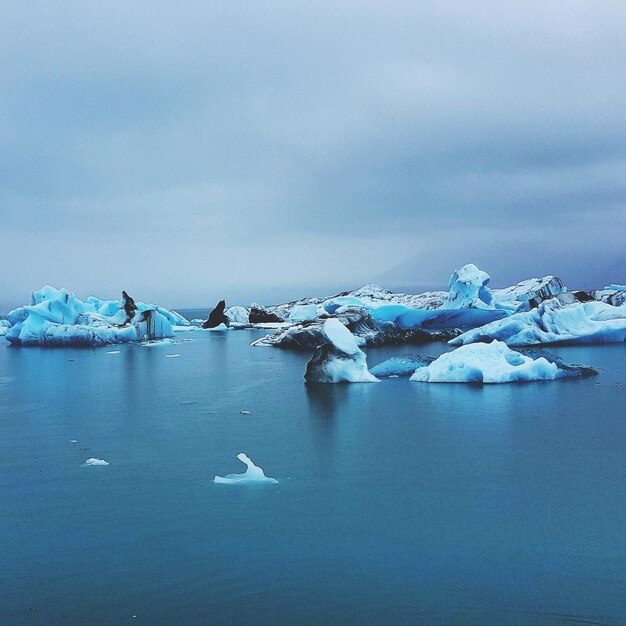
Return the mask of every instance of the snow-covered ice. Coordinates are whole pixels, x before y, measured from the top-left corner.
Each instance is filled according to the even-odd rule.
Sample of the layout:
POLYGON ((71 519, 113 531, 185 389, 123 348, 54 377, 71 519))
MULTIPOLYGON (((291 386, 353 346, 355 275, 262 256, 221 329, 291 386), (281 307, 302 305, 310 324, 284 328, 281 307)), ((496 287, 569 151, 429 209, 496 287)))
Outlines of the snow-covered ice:
POLYGON ((243 474, 229 474, 223 477, 221 476, 215 476, 214 482, 220 484, 234 484, 257 483, 266 483, 277 484, 278 480, 266 476, 262 468, 256 466, 248 456, 244 453, 238 453, 237 458, 248 467, 243 474))
POLYGON ((519 346, 546 343, 598 343, 623 342, 626 338, 626 306, 616 306, 596 301, 563 305, 556 297, 543 302, 536 308, 526 312, 516 313, 508 317, 468 331, 450 341, 450 345, 461 345, 494 339, 502 341, 511 346, 519 346))
POLYGON ((90 458, 85 461, 84 466, 108 466, 109 464, 106 460, 102 459, 94 458, 90 458))
POLYGON ((414 381, 438 383, 499 383, 523 381, 553 380, 564 375, 557 365, 542 357, 534 359, 512 350, 503 342, 495 341, 488 344, 481 343, 464 346, 440 356, 428 366, 418 368, 409 380, 414 381))
POLYGON ((344 382, 378 382, 377 378, 368 371, 365 353, 360 349, 354 336, 338 319, 330 318, 325 321, 322 327, 322 332, 327 342, 318 348, 308 363, 305 378, 309 382, 335 383, 344 382))

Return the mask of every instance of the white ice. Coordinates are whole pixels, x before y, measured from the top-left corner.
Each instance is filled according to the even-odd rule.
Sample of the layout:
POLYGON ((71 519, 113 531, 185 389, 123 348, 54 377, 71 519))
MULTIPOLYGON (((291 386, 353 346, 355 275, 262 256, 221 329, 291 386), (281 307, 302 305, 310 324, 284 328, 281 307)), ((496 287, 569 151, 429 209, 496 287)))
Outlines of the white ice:
POLYGON ((410 379, 412 381, 439 383, 501 383, 523 381, 553 380, 563 375, 558 366, 542 357, 535 359, 510 349, 503 342, 495 341, 488 344, 482 343, 463 346, 451 352, 443 354, 429 365, 417 369, 410 379))
POLYGON ((90 458, 85 461, 84 466, 108 466, 109 464, 106 460, 102 459, 94 458, 90 458))
POLYGON ((249 457, 244 453, 238 453, 237 458, 247 466, 247 470, 242 474, 229 474, 223 477, 221 476, 215 476, 214 483, 225 484, 263 483, 270 483, 275 484, 279 482, 276 479, 265 476, 263 469, 255 465, 249 457))

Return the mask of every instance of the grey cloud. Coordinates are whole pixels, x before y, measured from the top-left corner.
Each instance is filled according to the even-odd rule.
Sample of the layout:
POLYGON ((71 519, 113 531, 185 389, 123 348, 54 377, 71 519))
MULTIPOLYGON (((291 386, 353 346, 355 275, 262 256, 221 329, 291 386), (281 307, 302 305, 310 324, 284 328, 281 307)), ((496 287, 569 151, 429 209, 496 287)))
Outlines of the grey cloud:
POLYGON ((280 285, 304 291, 341 281, 365 282, 379 275, 391 282, 437 283, 460 263, 483 258, 508 276, 557 271, 601 279, 602 268, 620 267, 619 228, 624 226, 626 149, 626 37, 626 6, 619 3, 576 2, 404 2, 289 2, 84 3, 17 3, 4 8, 0 31, 0 261, 12 270, 0 276, 0 307, 18 303, 23 293, 51 281, 86 293, 118 289, 129 283, 170 305, 200 304, 227 290, 259 299, 280 285), (93 254, 90 264, 76 256, 93 254), (589 262, 576 260, 582 250, 589 262))

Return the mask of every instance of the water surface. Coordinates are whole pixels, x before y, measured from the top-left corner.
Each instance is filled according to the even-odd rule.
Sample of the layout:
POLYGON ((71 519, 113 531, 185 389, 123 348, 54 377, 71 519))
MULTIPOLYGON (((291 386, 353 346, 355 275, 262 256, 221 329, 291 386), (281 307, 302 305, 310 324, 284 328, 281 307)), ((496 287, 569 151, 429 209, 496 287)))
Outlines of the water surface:
MULTIPOLYGON (((0 348, 0 622, 8 624, 407 623, 527 624, 624 623, 626 615, 625 420, 626 345, 555 348, 567 360, 602 367, 599 378, 538 383, 484 386, 422 384, 400 379, 371 384, 304 386, 305 354, 248 346, 260 331, 180 333, 180 343, 146 347, 136 345, 94 349, 0 348), (245 469, 234 455, 243 451, 280 483, 253 487, 214 485, 212 477, 245 469), (80 467, 89 456, 107 459, 109 467, 80 467)), ((412 350, 405 347, 369 349, 369 364, 412 350)), ((435 355, 448 348, 435 344, 414 351, 435 355)))

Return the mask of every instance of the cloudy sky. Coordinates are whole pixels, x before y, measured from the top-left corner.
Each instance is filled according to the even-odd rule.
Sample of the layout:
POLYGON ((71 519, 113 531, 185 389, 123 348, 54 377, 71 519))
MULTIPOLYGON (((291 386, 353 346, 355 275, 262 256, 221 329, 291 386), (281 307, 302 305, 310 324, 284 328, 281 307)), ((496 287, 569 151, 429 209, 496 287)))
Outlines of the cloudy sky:
POLYGON ((0 39, 0 310, 26 302, 30 291, 46 283, 69 288, 81 296, 117 297, 123 287, 137 298, 177 306, 207 305, 222 297, 248 304, 377 281, 387 286, 445 285, 452 270, 470 260, 489 272, 496 287, 536 274, 558 273, 572 287, 598 286, 605 281, 626 281, 626 3, 603 1, 445 2, 392 1, 318 2, 29 2, 23 0, 3 3, 0 39))

